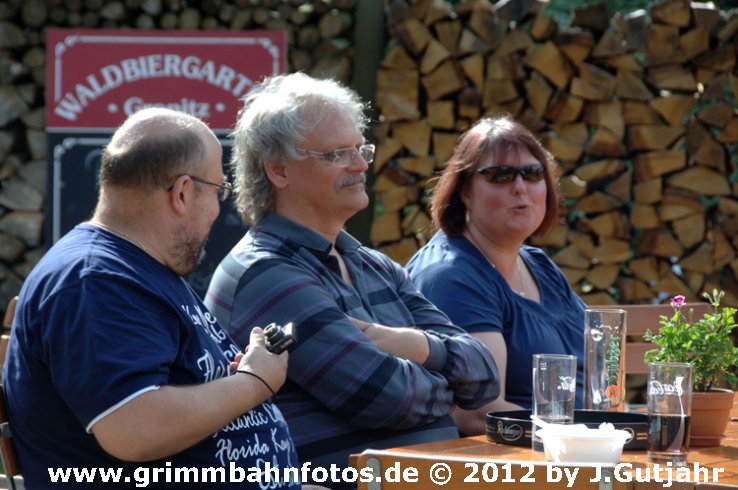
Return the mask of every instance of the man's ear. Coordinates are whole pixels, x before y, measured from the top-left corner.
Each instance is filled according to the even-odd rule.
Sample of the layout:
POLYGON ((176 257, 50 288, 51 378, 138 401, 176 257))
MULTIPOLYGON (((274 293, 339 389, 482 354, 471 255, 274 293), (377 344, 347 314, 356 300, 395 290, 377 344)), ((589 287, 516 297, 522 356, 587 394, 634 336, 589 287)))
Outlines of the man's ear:
POLYGON ((194 187, 194 181, 187 175, 182 175, 176 179, 168 193, 168 198, 167 203, 176 214, 183 215, 187 213, 187 206, 194 197, 195 190, 194 187))
POLYGON ((287 187, 289 180, 289 170, 286 164, 271 162, 267 161, 264 166, 267 177, 274 187, 280 189, 287 187))

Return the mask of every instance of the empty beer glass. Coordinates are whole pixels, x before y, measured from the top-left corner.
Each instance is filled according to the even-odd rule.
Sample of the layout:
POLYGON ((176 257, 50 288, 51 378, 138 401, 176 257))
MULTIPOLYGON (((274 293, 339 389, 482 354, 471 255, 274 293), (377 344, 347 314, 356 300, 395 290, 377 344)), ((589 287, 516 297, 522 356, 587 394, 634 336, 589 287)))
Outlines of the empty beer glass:
MULTIPOLYGON (((573 424, 574 415, 576 388, 576 356, 555 354, 534 354, 533 359, 533 413, 546 422, 558 424, 573 424)), ((535 433, 539 427, 533 424, 532 445, 534 451, 544 451, 542 442, 535 433)))

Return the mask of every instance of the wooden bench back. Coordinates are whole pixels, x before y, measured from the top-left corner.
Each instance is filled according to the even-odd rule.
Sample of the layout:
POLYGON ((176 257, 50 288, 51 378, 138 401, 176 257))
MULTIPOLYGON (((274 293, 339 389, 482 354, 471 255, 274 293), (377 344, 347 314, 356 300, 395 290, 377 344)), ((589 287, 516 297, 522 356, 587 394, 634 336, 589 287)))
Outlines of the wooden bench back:
POLYGON ((11 330, 15 313, 18 297, 14 296, 9 302, 4 316, 2 333, 0 335, 0 366, 4 365, 10 336, 10 330, 11 330))
MULTIPOLYGON (((20 475, 14 448, 12 443, 11 432, 6 409, 4 389, 0 383, 0 455, 4 468, 5 474, 8 479, 8 483, 11 489, 21 488, 21 480, 14 478, 20 475)), ((17 301, 17 296, 11 299, 5 314, 3 324, 3 331, 0 337, 0 365, 4 364, 7 352, 13 320, 15 313, 17 301)))
MULTIPOLYGON (((654 343, 646 342, 642 338, 648 329, 655 333, 659 332, 660 325, 659 320, 662 315, 670 317, 674 314, 674 309, 668 304, 653 305, 649 304, 641 305, 593 305, 588 308, 607 309, 622 309, 626 311, 626 331, 628 338, 625 350, 625 374, 643 374, 648 372, 648 367, 644 359, 645 352, 656 347, 654 343)), ((712 306, 707 303, 686 303, 681 310, 688 316, 691 309, 695 321, 706 313, 712 312, 712 306)))

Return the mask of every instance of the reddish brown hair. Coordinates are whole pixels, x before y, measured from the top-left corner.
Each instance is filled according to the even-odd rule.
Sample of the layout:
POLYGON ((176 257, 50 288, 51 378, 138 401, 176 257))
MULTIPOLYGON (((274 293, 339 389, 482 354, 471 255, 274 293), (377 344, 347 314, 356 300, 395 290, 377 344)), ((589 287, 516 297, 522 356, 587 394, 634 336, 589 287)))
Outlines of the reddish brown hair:
POLYGON ((475 171, 482 163, 490 160, 500 162, 504 161, 505 154, 517 149, 524 149, 545 166, 544 178, 547 190, 545 215, 543 221, 533 235, 544 235, 555 227, 558 221, 559 199, 557 188, 556 164, 552 155, 527 128, 516 122, 508 115, 480 119, 475 125, 462 135, 438 182, 433 191, 430 203, 430 210, 434 226, 443 230, 447 235, 456 236, 462 234, 466 225, 466 207, 462 200, 462 194, 468 186, 475 171))

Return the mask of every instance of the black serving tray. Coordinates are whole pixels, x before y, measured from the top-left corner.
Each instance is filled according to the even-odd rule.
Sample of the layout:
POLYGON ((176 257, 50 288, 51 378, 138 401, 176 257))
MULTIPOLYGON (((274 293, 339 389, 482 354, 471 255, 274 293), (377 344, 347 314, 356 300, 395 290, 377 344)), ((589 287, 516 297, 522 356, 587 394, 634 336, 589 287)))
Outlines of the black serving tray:
MULTIPOLYGON (((647 448, 648 432, 648 421, 647 414, 631 412, 615 412, 591 410, 575 410, 574 423, 583 423, 591 428, 596 428, 603 422, 611 422, 615 428, 628 431, 631 435, 624 445, 624 450, 643 450, 647 448)), ((530 418, 531 410, 493 411, 486 415, 486 436, 488 440, 503 444, 526 446, 531 446, 532 422, 530 418)))

